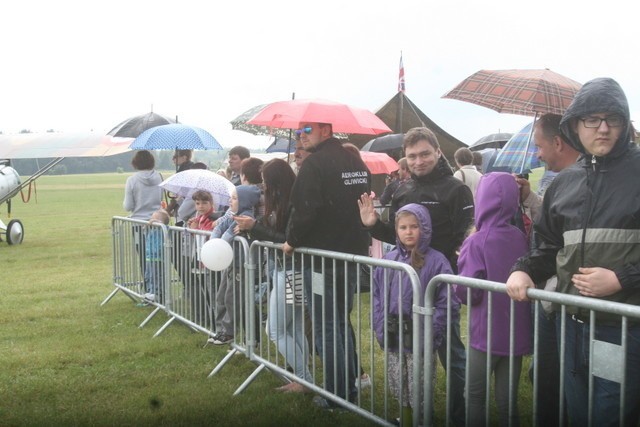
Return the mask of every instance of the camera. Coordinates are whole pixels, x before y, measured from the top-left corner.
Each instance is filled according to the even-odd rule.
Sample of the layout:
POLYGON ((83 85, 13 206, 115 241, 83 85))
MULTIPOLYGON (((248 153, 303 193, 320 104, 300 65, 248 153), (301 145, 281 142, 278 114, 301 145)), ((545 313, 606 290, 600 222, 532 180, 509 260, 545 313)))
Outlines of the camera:
POLYGON ((412 319, 408 316, 403 316, 402 325, 398 315, 389 314, 387 318, 387 326, 388 342, 389 346, 399 347, 400 343, 400 333, 402 333, 403 347, 408 349, 412 348, 413 339, 412 330, 412 319))

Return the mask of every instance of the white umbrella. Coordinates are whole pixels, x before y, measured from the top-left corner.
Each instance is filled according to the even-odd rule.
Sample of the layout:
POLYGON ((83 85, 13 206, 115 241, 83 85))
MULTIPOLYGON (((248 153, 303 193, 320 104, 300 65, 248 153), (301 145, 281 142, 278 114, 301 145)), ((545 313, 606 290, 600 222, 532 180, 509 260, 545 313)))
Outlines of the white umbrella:
POLYGON ((166 190, 186 198, 191 197, 196 190, 204 190, 212 194, 214 199, 214 206, 228 206, 231 194, 235 187, 229 180, 212 171, 200 169, 189 169, 175 174, 163 181, 159 185, 166 190))

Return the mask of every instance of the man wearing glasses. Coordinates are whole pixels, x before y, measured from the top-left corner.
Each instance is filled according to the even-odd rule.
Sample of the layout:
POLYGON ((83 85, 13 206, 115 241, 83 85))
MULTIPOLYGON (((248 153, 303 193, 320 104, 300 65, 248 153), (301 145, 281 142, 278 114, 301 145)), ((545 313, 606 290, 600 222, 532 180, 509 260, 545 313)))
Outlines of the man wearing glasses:
MULTIPOLYGON (((561 120, 560 128, 572 146, 584 155, 576 164, 560 172, 545 193, 541 213, 534 226, 538 237, 535 247, 516 263, 507 282, 507 291, 512 298, 519 301, 527 300, 526 290, 558 273, 557 292, 631 304, 640 306, 640 186, 637 178, 640 174, 640 149, 631 142, 632 129, 626 96, 617 82, 608 78, 599 78, 586 83, 577 94, 561 120)), ((570 425, 588 425, 588 417, 592 416, 592 425, 636 425, 640 411, 640 326, 638 319, 630 318, 626 337, 627 347, 626 355, 621 353, 621 325, 620 316, 597 312, 595 339, 611 352, 605 357, 609 364, 604 368, 594 360, 593 392, 593 400, 589 403, 590 361, 590 311, 568 305, 564 319, 559 306, 555 306, 557 331, 560 338, 563 322, 565 326, 564 343, 565 354, 563 378, 570 425), (626 381, 624 420, 620 419, 621 394, 619 381, 622 377, 626 381), (626 356, 626 372, 621 372, 621 359, 626 356)))
MULTIPOLYGON (((291 255, 296 247, 306 247, 362 255, 368 255, 369 235, 361 225, 357 201, 361 193, 370 191, 370 173, 361 158, 353 155, 344 148, 339 140, 333 137, 331 124, 315 123, 302 123, 296 132, 306 150, 311 153, 302 164, 293 187, 290 200, 292 208, 286 232, 286 241, 283 246, 284 253, 291 255)), ((353 333, 349 318, 352 309, 357 273, 354 265, 350 263, 346 273, 343 263, 321 262, 320 258, 314 258, 315 264, 310 266, 309 260, 305 260, 305 267, 311 267, 313 271, 305 277, 305 290, 314 320, 316 347, 323 358, 327 390, 345 399, 352 398, 357 391, 355 385, 357 366, 353 338, 353 333), (334 311, 334 292, 336 302, 334 311)), ((332 405, 323 398, 317 395, 313 403, 324 408, 332 405)))

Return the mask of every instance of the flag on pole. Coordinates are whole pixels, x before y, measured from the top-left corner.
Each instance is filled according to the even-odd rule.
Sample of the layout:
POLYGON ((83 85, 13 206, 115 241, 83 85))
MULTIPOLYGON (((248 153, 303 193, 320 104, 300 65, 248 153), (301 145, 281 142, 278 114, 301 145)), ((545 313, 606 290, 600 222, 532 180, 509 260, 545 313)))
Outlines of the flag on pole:
POLYGON ((399 66, 399 70, 398 91, 400 92, 405 92, 405 83, 404 68, 403 64, 402 53, 401 54, 399 66))

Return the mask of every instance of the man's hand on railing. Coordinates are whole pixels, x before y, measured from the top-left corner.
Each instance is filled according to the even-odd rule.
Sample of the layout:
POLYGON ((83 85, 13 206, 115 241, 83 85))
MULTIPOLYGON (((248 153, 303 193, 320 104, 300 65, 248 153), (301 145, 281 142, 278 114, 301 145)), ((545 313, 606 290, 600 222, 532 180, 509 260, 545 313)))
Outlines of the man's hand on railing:
POLYGON ((528 288, 535 288, 535 285, 530 277, 527 273, 520 271, 514 271, 509 277, 506 283, 507 292, 509 296, 513 299, 517 301, 529 301, 526 293, 528 288))

